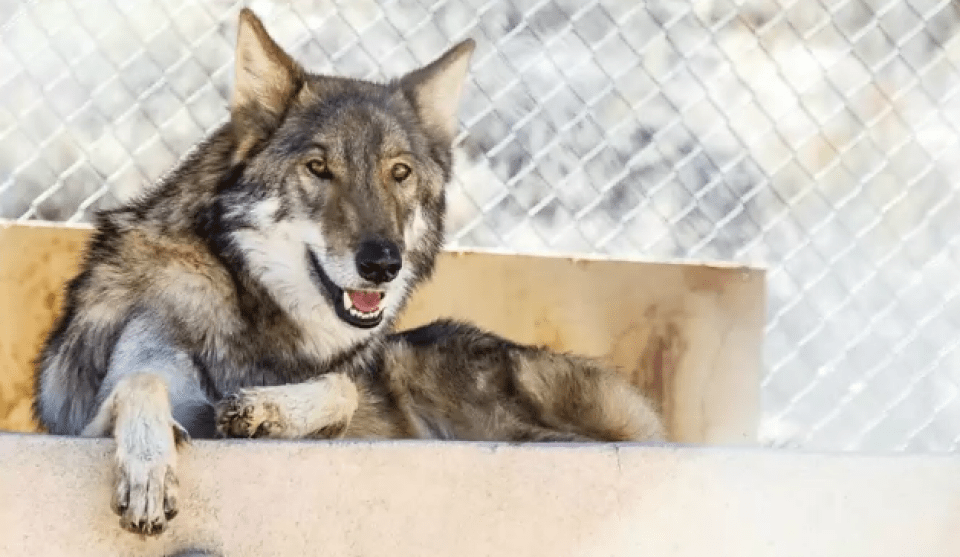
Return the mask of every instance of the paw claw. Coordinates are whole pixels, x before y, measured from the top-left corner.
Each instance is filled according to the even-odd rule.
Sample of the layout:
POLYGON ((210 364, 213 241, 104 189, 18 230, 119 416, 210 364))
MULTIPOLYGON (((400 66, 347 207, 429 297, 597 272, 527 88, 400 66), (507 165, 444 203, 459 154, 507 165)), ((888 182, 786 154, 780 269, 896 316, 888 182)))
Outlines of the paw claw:
POLYGON ((188 431, 179 424, 174 422, 173 426, 174 438, 176 446, 178 447, 189 444, 193 441, 188 431))
POLYGON ((163 532, 165 528, 166 524, 166 518, 161 519, 157 519, 153 521, 150 525, 150 534, 158 534, 163 532))
POLYGON ((121 474, 121 476, 118 480, 114 490, 113 496, 111 500, 111 509, 117 514, 122 516, 126 512, 129 507, 129 485, 126 481, 125 475, 121 474))

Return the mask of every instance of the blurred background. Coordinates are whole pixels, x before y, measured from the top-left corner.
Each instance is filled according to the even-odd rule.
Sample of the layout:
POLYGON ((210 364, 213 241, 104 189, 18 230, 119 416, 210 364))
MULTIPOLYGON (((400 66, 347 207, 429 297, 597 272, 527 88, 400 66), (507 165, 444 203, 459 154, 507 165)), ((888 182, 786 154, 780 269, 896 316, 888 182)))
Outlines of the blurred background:
MULTIPOLYGON (((472 36, 478 43, 462 108, 456 179, 451 191, 448 236, 451 247, 491 247, 531 253, 584 253, 672 260, 721 260, 768 267, 768 321, 765 338, 761 439, 765 444, 818 450, 951 451, 960 445, 960 265, 960 148, 959 2, 927 0, 705 0, 701 1, 569 0, 494 2, 487 0, 315 1, 248 1, 280 44, 312 70, 373 79, 391 78, 432 59, 457 40, 472 36)), ((88 222, 93 211, 114 206, 148 187, 228 114, 238 1, 10 0, 0 5, 0 219, 88 222)))

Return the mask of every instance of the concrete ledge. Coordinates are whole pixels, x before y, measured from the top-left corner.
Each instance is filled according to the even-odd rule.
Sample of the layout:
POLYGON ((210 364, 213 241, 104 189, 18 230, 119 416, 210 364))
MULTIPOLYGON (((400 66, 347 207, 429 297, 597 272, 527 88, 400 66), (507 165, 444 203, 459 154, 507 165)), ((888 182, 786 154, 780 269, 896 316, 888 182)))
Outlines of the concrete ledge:
POLYGON ((515 446, 461 443, 198 441, 184 451, 181 460, 182 511, 160 538, 143 540, 120 530, 108 506, 112 441, 0 433, 0 554, 9 557, 55 555, 91 556, 118 555, 158 556, 191 546, 213 548, 230 557, 296 555, 424 557, 430 556, 621 557, 642 555, 720 557, 841 555, 845 557, 960 556, 960 459, 946 457, 817 455, 765 450, 673 449, 604 445, 580 446, 515 446))

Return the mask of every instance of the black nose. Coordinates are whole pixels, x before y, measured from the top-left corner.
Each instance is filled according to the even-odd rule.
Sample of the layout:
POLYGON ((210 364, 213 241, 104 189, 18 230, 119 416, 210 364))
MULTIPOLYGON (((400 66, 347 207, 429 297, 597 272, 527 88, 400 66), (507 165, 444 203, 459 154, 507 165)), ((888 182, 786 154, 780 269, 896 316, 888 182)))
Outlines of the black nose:
POLYGON ((371 240, 362 242, 356 254, 356 263, 359 274, 362 278, 377 284, 388 282, 394 279, 400 271, 402 264, 399 248, 394 242, 383 240, 371 240))

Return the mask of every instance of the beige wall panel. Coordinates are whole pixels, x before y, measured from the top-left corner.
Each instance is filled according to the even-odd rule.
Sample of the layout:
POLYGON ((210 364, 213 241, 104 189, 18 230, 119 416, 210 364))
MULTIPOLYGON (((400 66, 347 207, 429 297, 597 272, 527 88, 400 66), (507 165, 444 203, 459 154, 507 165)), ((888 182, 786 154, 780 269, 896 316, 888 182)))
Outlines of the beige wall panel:
MULTIPOLYGON (((673 440, 729 444, 755 441, 759 406, 759 380, 765 297, 763 271, 733 267, 511 255, 479 252, 448 252, 441 257, 434 279, 415 294, 400 326, 415 326, 444 315, 466 319, 512 339, 600 357, 617 366, 663 407, 673 440)), ((90 228, 24 224, 0 224, 0 429, 34 431, 29 410, 32 385, 32 361, 61 304, 64 283, 73 275, 90 228)))

